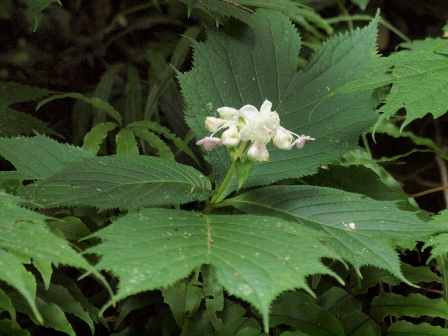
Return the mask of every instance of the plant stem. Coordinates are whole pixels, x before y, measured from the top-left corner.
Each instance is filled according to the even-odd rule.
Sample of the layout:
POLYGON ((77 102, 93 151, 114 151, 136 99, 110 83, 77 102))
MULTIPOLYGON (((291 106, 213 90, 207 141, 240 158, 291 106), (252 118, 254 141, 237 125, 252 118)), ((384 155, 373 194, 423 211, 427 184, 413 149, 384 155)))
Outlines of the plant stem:
POLYGON ((226 175, 224 179, 214 195, 210 200, 206 202, 205 206, 202 212, 205 214, 209 214, 212 210, 214 204, 218 202, 219 199, 227 187, 236 170, 237 160, 242 157, 246 149, 247 141, 242 141, 238 149, 238 152, 232 158, 232 162, 226 175))

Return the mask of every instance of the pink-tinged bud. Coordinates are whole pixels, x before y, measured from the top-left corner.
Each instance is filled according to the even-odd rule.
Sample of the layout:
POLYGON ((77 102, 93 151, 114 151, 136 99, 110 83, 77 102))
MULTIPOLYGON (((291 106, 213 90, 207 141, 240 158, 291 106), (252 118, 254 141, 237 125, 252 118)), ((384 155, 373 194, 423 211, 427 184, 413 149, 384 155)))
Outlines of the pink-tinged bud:
POLYGON ((238 129, 235 125, 231 125, 225 132, 224 131, 221 138, 222 140, 222 144, 226 146, 233 147, 237 146, 240 143, 241 137, 238 131, 238 129))
POLYGON ((265 144, 256 142, 252 144, 247 153, 248 158, 252 161, 268 161, 269 159, 269 153, 267 149, 265 144))
POLYGON ((237 109, 229 107, 222 107, 217 109, 218 113, 219 113, 221 118, 227 120, 233 119, 233 118, 239 114, 239 112, 237 109))
POLYGON ((305 142, 310 140, 313 141, 316 139, 312 138, 309 136, 301 135, 303 136, 299 136, 292 144, 291 147, 295 146, 299 149, 303 148, 305 144, 305 142))
POLYGON ((290 131, 289 131, 282 127, 279 127, 277 130, 275 135, 273 139, 274 145, 280 149, 286 150, 290 150, 294 139, 290 131))
POLYGON ((216 146, 217 145, 221 145, 222 143, 221 139, 220 138, 212 137, 206 137, 196 142, 196 145, 203 145, 205 149, 209 151, 214 149, 216 146))
POLYGON ((224 123, 224 120, 220 119, 221 118, 210 117, 206 117, 205 124, 206 129, 213 133, 218 131, 219 127, 224 123))

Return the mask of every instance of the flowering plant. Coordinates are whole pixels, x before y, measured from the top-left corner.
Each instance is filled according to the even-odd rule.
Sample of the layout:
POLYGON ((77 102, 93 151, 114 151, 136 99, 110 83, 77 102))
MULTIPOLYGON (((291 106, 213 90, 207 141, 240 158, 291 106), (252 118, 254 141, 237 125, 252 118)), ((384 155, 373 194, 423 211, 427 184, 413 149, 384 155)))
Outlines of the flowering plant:
POLYGON ((222 107, 217 109, 221 118, 210 117, 206 117, 205 126, 213 134, 198 141, 196 145, 203 145, 206 150, 213 150, 216 145, 224 145, 230 147, 235 147, 241 144, 243 151, 245 150, 247 142, 251 140, 251 145, 247 152, 248 158, 252 161, 269 161, 269 153, 266 146, 272 139, 275 146, 280 149, 289 150, 294 146, 301 149, 307 141, 315 139, 305 135, 300 136, 280 126, 280 119, 278 113, 272 110, 272 102, 265 100, 259 111, 253 105, 245 105, 240 110, 230 107, 222 107), (214 136, 218 131, 226 129, 220 138, 214 136))

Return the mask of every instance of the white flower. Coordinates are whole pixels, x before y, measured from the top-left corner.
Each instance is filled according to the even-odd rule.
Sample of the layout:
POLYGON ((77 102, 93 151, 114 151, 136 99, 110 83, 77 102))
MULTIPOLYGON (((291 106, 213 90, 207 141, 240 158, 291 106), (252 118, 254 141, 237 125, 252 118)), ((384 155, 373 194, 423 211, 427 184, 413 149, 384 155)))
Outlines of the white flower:
POLYGON ((218 113, 219 113, 221 118, 225 120, 235 119, 239 115, 239 111, 237 109, 229 107, 222 107, 217 109, 218 113))
POLYGON ((206 129, 210 131, 211 132, 217 132, 219 128, 223 125, 224 121, 223 119, 212 117, 206 117, 205 125, 206 129))
POLYGON ((203 145, 205 149, 209 151, 214 149, 217 144, 222 144, 222 142, 220 138, 212 137, 206 137, 200 140, 201 141, 196 142, 196 145, 203 145))
POLYGON ((195 143, 198 145, 203 145, 206 150, 210 150, 214 149, 216 145, 224 145, 230 147, 236 147, 243 141, 251 141, 251 146, 247 152, 248 158, 253 161, 269 161, 269 153, 266 146, 272 139, 275 146, 283 150, 289 150, 294 146, 301 150, 307 141, 316 139, 304 135, 300 136, 280 126, 280 119, 278 113, 272 110, 272 102, 265 100, 259 110, 252 105, 245 105, 240 110, 230 107, 222 107, 217 109, 221 118, 211 117, 207 117, 205 121, 205 127, 213 134, 195 143), (225 129, 220 138, 214 137, 215 133, 225 129))
POLYGON ((222 144, 226 146, 233 147, 237 146, 240 143, 241 137, 237 127, 235 125, 231 125, 222 135, 221 140, 222 140, 222 144))
POLYGON ((259 111, 253 105, 245 105, 240 109, 240 113, 246 122, 242 125, 241 134, 241 140, 245 141, 250 140, 253 142, 259 142, 265 144, 269 143, 280 124, 280 118, 276 112, 271 111, 272 105, 271 101, 265 100, 259 111))
POLYGON ((289 150, 292 148, 292 144, 294 140, 292 133, 284 128, 280 126, 277 130, 273 139, 274 145, 280 149, 289 150))
POLYGON ((303 148, 303 147, 305 144, 305 142, 310 140, 313 141, 316 139, 312 138, 309 136, 301 135, 303 136, 298 136, 298 138, 292 143, 291 147, 295 146, 299 149, 303 148))
POLYGON ((256 142, 254 142, 249 149, 247 153, 248 157, 251 161, 268 161, 269 159, 269 153, 264 143, 256 142))

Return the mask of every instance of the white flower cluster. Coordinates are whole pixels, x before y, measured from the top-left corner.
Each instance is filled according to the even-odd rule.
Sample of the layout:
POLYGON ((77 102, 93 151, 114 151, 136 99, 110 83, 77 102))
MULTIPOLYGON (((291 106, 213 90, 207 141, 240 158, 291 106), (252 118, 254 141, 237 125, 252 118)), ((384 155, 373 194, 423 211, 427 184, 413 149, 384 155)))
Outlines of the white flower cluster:
POLYGON ((289 150, 294 147, 303 148, 306 141, 316 139, 304 135, 300 136, 280 126, 280 118, 276 111, 271 111, 272 105, 271 101, 265 100, 259 111, 253 105, 245 105, 239 110, 229 107, 222 107, 217 109, 221 118, 207 117, 205 123, 205 127, 213 134, 202 139, 195 144, 199 145, 203 145, 206 150, 210 150, 214 149, 216 145, 224 145, 230 147, 235 147, 239 145, 241 141, 251 141, 251 145, 247 153, 249 159, 253 161, 269 161, 269 153, 265 145, 273 140, 274 145, 280 149, 289 150), (215 133, 226 128, 220 137, 214 137, 215 133))

